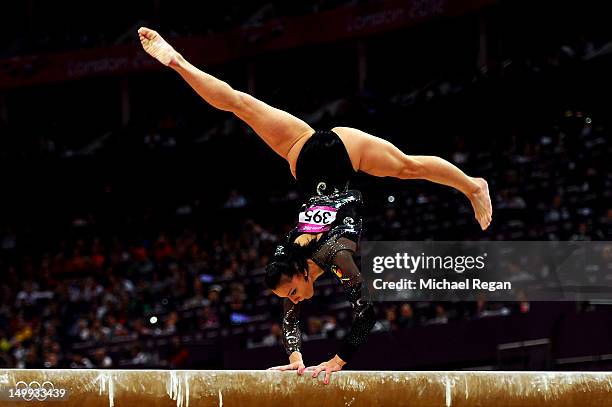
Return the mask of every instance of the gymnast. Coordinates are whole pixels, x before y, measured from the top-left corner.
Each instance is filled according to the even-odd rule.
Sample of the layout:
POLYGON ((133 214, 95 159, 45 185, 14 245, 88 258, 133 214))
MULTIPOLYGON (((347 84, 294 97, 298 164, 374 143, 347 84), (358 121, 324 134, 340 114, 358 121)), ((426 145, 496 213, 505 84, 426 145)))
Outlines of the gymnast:
POLYGON ((307 199, 300 212, 298 224, 278 247, 266 271, 266 284, 278 296, 284 298, 284 315, 283 322, 284 344, 289 356, 289 364, 272 368, 276 370, 296 370, 299 375, 306 370, 301 353, 301 340, 298 326, 299 302, 312 297, 314 281, 326 271, 333 273, 342 285, 353 310, 353 326, 340 350, 331 360, 309 368, 313 377, 325 371, 324 383, 328 383, 331 373, 340 370, 364 341, 375 321, 373 309, 354 259, 361 230, 361 193, 347 188, 351 178, 358 170, 377 177, 393 177, 401 179, 422 179, 449 186, 461 191, 470 201, 477 221, 484 231, 492 221, 492 209, 487 182, 483 179, 468 176, 453 164, 439 157, 406 155, 390 142, 350 127, 335 127, 330 130, 315 130, 302 120, 282 110, 272 107, 248 94, 234 89, 226 83, 200 70, 192 65, 154 30, 143 27, 138 30, 141 43, 146 52, 163 64, 173 69, 207 102, 215 108, 233 113, 251 127, 268 146, 287 161, 292 174, 307 199))

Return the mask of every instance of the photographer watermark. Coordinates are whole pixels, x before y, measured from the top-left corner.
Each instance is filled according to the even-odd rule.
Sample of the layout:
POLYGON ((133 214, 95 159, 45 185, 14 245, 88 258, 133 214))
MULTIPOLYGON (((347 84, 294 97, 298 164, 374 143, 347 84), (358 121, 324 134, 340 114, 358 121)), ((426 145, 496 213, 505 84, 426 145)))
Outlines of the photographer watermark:
POLYGON ((612 300, 612 242, 362 242, 362 273, 372 297, 376 301, 429 300, 451 301, 458 300, 475 300, 485 294, 488 299, 504 301, 563 301, 612 300))

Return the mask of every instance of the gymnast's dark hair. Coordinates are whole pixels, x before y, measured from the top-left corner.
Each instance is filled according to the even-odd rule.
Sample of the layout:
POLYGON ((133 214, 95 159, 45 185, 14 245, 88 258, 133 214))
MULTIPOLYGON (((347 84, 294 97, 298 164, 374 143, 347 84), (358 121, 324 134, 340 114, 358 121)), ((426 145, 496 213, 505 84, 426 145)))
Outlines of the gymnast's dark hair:
POLYGON ((285 276, 289 279, 298 274, 302 274, 308 270, 308 265, 307 260, 311 257, 317 242, 315 238, 303 247, 294 243, 282 244, 277 247, 275 255, 273 257, 273 261, 266 266, 265 283, 269 289, 276 289, 281 282, 281 278, 285 276))

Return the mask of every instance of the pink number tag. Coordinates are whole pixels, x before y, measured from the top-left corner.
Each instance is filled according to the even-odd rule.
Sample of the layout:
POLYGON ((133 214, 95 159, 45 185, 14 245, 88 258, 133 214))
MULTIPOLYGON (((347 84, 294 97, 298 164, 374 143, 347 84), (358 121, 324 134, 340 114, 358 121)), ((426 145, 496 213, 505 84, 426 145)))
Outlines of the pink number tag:
POLYGON ((308 233, 319 233, 328 231, 332 227, 330 226, 336 219, 337 213, 337 209, 329 206, 323 206, 317 205, 309 207, 304 211, 300 212, 298 222, 298 231, 308 233))

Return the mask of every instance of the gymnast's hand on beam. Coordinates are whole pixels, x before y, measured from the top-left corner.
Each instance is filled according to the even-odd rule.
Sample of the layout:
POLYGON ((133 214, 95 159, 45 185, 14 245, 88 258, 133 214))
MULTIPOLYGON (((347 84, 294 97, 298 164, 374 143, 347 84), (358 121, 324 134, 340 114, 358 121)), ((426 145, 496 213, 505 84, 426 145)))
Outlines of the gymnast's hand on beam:
POLYGON ((336 354, 331 360, 322 363, 317 366, 313 366, 306 369, 309 371, 313 371, 312 377, 314 378, 318 377, 319 373, 325 371, 324 384, 329 384, 331 375, 332 372, 336 372, 341 370, 346 363, 346 362, 341 359, 336 354))
POLYGON ((304 371, 305 370, 305 366, 303 362, 301 361, 297 361, 299 362, 295 362, 285 365, 277 366, 269 368, 267 369, 270 370, 282 371, 293 370, 297 370, 297 373, 301 375, 304 371))

